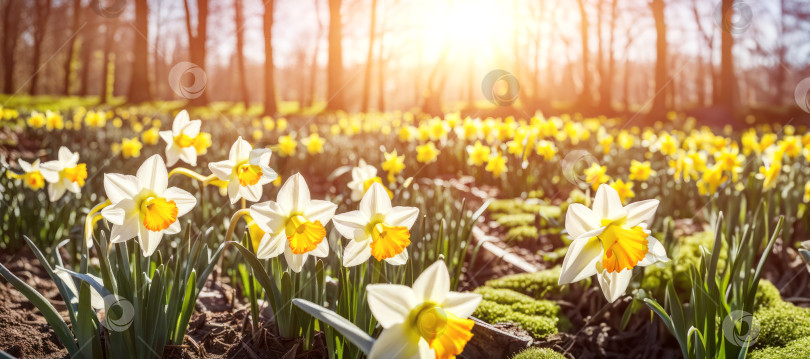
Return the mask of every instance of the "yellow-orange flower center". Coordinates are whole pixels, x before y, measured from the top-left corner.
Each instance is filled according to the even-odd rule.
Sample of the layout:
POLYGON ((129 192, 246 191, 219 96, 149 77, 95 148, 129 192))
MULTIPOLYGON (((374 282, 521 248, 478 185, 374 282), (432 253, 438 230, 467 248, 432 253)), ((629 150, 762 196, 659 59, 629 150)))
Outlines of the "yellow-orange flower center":
POLYGON ((401 226, 390 226, 383 223, 378 223, 372 227, 371 233, 372 237, 372 241, 370 245, 371 249, 371 253, 378 261, 391 258, 403 252, 406 247, 410 244, 410 234, 407 227, 401 226))
POLYGON ((617 221, 603 220, 602 225, 607 227, 603 233, 598 236, 602 243, 604 250, 602 261, 602 267, 610 273, 617 272, 625 269, 630 270, 636 266, 648 253, 648 242, 647 238, 648 234, 639 226, 628 228, 622 226, 623 220, 617 221))
POLYGON ((194 145, 194 138, 184 134, 180 134, 180 135, 174 137, 174 141, 176 145, 182 148, 184 148, 189 147, 194 145))
POLYGON ((256 165, 242 164, 237 167, 237 175, 239 182, 241 186, 245 186, 254 185, 258 183, 260 179, 263 174, 261 167, 256 165))
POLYGON ((421 306, 416 308, 411 314, 412 322, 417 333, 428 342, 430 348, 434 350, 437 359, 453 358, 457 355, 461 354, 467 342, 471 339, 473 335, 471 331, 474 324, 473 320, 460 318, 446 311, 433 303, 426 303, 421 306))
POLYGON ((82 163, 74 167, 70 168, 66 168, 62 170, 62 175, 70 181, 76 183, 80 186, 83 186, 88 175, 86 168, 86 164, 82 163))
POLYGON ((301 215, 294 215, 287 222, 285 229, 286 234, 292 254, 303 254, 313 250, 324 240, 326 233, 324 226, 319 221, 311 222, 301 215))
POLYGON ((38 170, 34 172, 30 172, 24 175, 24 179, 26 186, 33 190, 41 189, 44 185, 44 178, 38 170))
POLYGON ((166 229, 177 220, 178 214, 178 208, 175 202, 161 197, 151 197, 144 200, 141 204, 141 214, 143 217, 143 222, 144 227, 151 231, 156 232, 161 231, 166 229))

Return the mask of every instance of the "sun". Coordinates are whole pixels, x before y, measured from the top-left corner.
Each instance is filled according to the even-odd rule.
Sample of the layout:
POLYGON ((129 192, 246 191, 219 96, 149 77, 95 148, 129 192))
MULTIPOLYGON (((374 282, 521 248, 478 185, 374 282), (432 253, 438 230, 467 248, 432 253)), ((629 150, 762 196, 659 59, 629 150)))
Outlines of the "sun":
POLYGON ((492 0, 470 0, 462 2, 455 2, 437 11, 426 12, 429 16, 425 19, 426 31, 423 35, 424 42, 434 46, 442 48, 448 46, 450 50, 468 53, 477 49, 483 49, 490 48, 499 41, 511 41, 512 26, 510 20, 512 16, 508 10, 512 8, 492 0))

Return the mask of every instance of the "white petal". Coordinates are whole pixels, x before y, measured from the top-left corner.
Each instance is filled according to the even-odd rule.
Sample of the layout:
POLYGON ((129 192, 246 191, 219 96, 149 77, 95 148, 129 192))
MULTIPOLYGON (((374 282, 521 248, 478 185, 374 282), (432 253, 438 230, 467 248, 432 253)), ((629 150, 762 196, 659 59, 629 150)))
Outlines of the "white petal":
POLYGON ((18 159, 18 162, 22 170, 26 173, 28 173, 32 171, 32 165, 29 163, 21 159, 18 159))
POLYGON ((600 219, 596 217, 592 210, 583 205, 578 203, 573 203, 568 208, 565 221, 565 227, 569 235, 573 238, 579 238, 585 233, 596 229, 600 227, 600 219))
POLYGON ((139 225, 138 216, 137 215, 129 217, 131 218, 125 221, 123 225, 113 225, 111 230, 110 239, 111 243, 119 243, 124 242, 137 236, 138 235, 139 225))
POLYGON ((197 153, 195 148, 193 147, 188 147, 180 149, 179 154, 179 159, 182 160, 192 166, 196 166, 197 158, 197 153))
POLYGON ((304 211, 303 214, 308 220, 313 222, 318 221, 324 226, 331 220, 334 215, 338 205, 328 201, 318 200, 312 200, 304 211))
POLYGON ((329 250, 329 245, 328 241, 325 239, 319 243, 315 249, 308 253, 315 257, 323 258, 328 256, 329 250))
POLYGON ((162 239, 163 235, 163 231, 154 232, 150 231, 141 225, 139 228, 139 235, 138 235, 142 251, 144 258, 152 255, 159 245, 162 239))
POLYGON ((43 176, 46 181, 50 183, 54 183, 59 181, 59 172, 63 169, 61 164, 57 161, 50 161, 43 163, 40 167, 40 172, 43 176))
POLYGON ((309 189, 303 177, 300 173, 296 173, 287 180, 278 192, 277 201, 284 208, 293 211, 303 211, 308 206, 310 201, 311 201, 309 189))
POLYGON ((186 125, 182 128, 182 133, 191 138, 195 137, 199 134, 201 125, 201 121, 199 120, 192 120, 186 125))
POLYGON ((185 126, 189 124, 190 120, 189 113, 185 110, 181 110, 176 116, 173 121, 172 128, 172 132, 179 134, 185 126))
POLYGON ((482 296, 480 294, 467 292, 450 292, 442 305, 443 309, 455 315, 460 318, 469 318, 476 309, 482 300, 482 296))
POLYGON ((629 284, 632 277, 632 270, 625 269, 617 273, 615 272, 610 273, 604 270, 597 276, 600 286, 607 300, 612 303, 624 294, 629 284))
POLYGON ((248 160, 251 165, 256 165, 264 167, 269 165, 269 163, 272 153, 270 149, 264 148, 258 148, 250 151, 248 160))
POLYGON ((595 216, 601 219, 618 219, 624 217, 626 214, 619 196, 616 190, 607 184, 601 184, 596 193, 593 204, 593 212, 595 216))
MULTIPOLYGON (((595 263, 601 260, 603 253, 601 242, 590 233, 574 240, 569 247, 563 262, 560 276, 558 284, 566 284, 575 282, 596 274, 595 263)), ((601 230, 596 235, 601 234, 601 230)))
POLYGON ((159 135, 167 144, 167 151, 173 144, 174 140, 172 131, 161 131, 160 130, 159 135))
POLYGON ((263 231, 270 233, 277 233, 284 232, 284 227, 288 214, 278 203, 271 201, 259 203, 252 205, 249 209, 250 215, 263 231))
POLYGON ((387 214, 391 209, 391 202, 385 189, 381 184, 374 182, 364 196, 360 203, 360 211, 372 216, 375 214, 387 214))
POLYGON ((232 146, 229 152, 229 160, 235 164, 249 159, 249 157, 252 147, 249 142, 243 140, 241 135, 232 146))
POLYGON ((113 204, 125 199, 133 199, 140 191, 140 183, 136 176, 118 174, 112 173, 114 174, 104 174, 104 187, 107 196, 113 204))
POLYGON ((403 323, 384 329, 375 342, 369 354, 369 359, 389 359, 393 358, 402 359, 416 359, 421 357, 422 346, 422 341, 418 334, 411 332, 408 325, 403 323))
POLYGON ((385 216, 385 223, 392 226, 403 226, 410 229, 415 222, 418 218, 419 213, 419 209, 414 207, 393 207, 385 216))
POLYGON ((297 273, 301 272, 303 266, 308 256, 308 253, 299 254, 295 254, 291 252, 290 246, 285 244, 284 247, 284 253, 286 262, 290 269, 297 273))
POLYGON ((239 185, 239 193, 246 201, 255 202, 261 198, 263 189, 261 185, 255 184, 256 185, 243 186, 239 185))
POLYGON ((55 202, 59 200, 64 194, 67 190, 63 183, 57 182, 58 183, 53 183, 48 186, 49 199, 51 202, 55 202))
POLYGON ((450 280, 448 271, 445 264, 442 260, 437 260, 436 262, 424 270, 414 282, 413 289, 415 295, 418 301, 430 301, 438 303, 443 303, 450 290, 450 280))
POLYGON ((371 239, 361 241, 351 240, 344 249, 343 254, 343 267, 349 267, 355 266, 366 262, 371 256, 371 246, 370 248, 371 239))
POLYGON ((103 218, 109 222, 116 225, 123 225, 127 217, 133 216, 137 217, 138 213, 135 207, 136 205, 132 199, 125 199, 102 209, 101 213, 103 218))
POLYGON ((176 234, 181 232, 182 228, 181 224, 179 220, 176 220, 176 221, 172 223, 164 230, 163 231, 164 234, 176 234))
POLYGON ((228 181, 231 177, 233 173, 233 169, 236 164, 229 160, 224 160, 226 161, 213 162, 208 165, 210 171, 220 180, 224 181, 228 181))
POLYGON ((142 187, 149 189, 161 196, 166 189, 168 184, 168 174, 166 166, 161 156, 156 154, 147 159, 140 167, 137 172, 137 177, 140 182, 142 187))
POLYGON ((411 311, 419 302, 412 289, 404 285, 386 284, 369 284, 367 287, 367 298, 369 308, 374 316, 383 328, 387 328, 406 321, 411 311))
POLYGON ((406 261, 409 259, 409 255, 407 249, 407 248, 401 252, 393 257, 384 260, 389 264, 394 265, 396 266, 403 265, 408 262, 406 261))
POLYGON ((279 255, 284 252, 284 248, 287 242, 286 234, 282 232, 276 235, 272 235, 267 233, 263 236, 257 249, 256 248, 257 258, 262 259, 266 259, 273 258, 279 255))
POLYGON ((665 247, 655 238, 651 236, 647 236, 648 244, 648 251, 645 257, 640 261, 638 263, 639 266, 646 266, 651 265, 658 262, 666 262, 670 260, 667 256, 665 247))
POLYGON ((236 203, 241 197, 241 193, 240 188, 241 186, 237 179, 233 178, 229 181, 227 188, 228 195, 230 199, 232 204, 236 203))
POLYGON ((262 176, 259 182, 260 185, 264 185, 272 182, 276 179, 278 178, 278 174, 271 168, 267 166, 261 166, 262 172, 262 176))
POLYGON ((641 223, 644 223, 650 226, 660 201, 655 199, 651 199, 632 203, 624 207, 624 210, 627 211, 627 215, 626 226, 633 227, 641 223))
POLYGON ((66 167, 74 167, 78 162, 79 158, 79 154, 71 151, 66 147, 62 145, 58 152, 58 159, 61 164, 66 167))
POLYGON ((337 215, 332 219, 332 222, 340 234, 347 239, 355 239, 355 231, 358 229, 364 229, 369 222, 370 219, 359 211, 355 210, 337 215))
POLYGON ((174 201, 178 209, 178 217, 184 215, 190 211, 196 206, 197 200, 193 195, 186 191, 176 187, 172 187, 167 189, 164 193, 165 199, 174 201))

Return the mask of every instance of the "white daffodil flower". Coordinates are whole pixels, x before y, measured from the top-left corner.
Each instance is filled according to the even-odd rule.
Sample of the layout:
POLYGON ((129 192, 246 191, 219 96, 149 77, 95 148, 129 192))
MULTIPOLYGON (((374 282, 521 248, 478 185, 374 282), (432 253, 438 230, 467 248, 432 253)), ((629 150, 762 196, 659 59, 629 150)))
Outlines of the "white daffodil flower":
POLYGON ((571 204, 566 214, 565 228, 573 240, 563 261, 559 284, 573 283, 596 274, 601 288, 608 301, 613 302, 624 293, 632 277, 632 269, 636 266, 647 266, 657 262, 669 261, 662 244, 655 238, 651 236, 648 229, 659 204, 659 200, 647 200, 633 203, 623 206, 616 190, 603 183, 597 190, 592 210, 580 204, 571 204))
POLYGON ((167 143, 166 150, 167 166, 173 166, 179 159, 193 166, 196 166, 197 154, 194 144, 194 140, 200 131, 201 124, 201 120, 190 120, 189 115, 184 109, 174 118, 171 131, 160 131, 158 135, 167 143))
POLYGON ((18 178, 23 180, 25 186, 33 190, 39 190, 44 186, 45 182, 44 176, 42 174, 40 168, 40 160, 38 159, 33 162, 34 163, 29 163, 21 159, 18 159, 18 164, 25 174, 19 175, 15 175, 9 172, 9 176, 13 178, 18 178))
POLYGON ((408 257, 407 247, 410 243, 410 229, 418 217, 419 210, 414 207, 392 207, 390 199, 384 187, 378 183, 373 183, 360 202, 360 209, 335 216, 333 222, 337 230, 345 237, 351 240, 345 248, 343 254, 343 265, 347 267, 358 265, 368 260, 371 255, 379 261, 384 260, 390 264, 397 265, 406 264, 408 257))
POLYGON ((361 159, 357 167, 354 167, 351 172, 352 180, 347 184, 351 191, 351 199, 356 202, 361 200, 370 187, 373 182, 381 182, 381 178, 377 176, 377 168, 368 164, 363 160, 361 159))
POLYGON ((228 160, 210 163, 209 168, 217 178, 228 183, 227 192, 232 204, 236 203, 240 198, 244 198, 248 201, 254 202, 259 200, 262 195, 262 186, 278 178, 276 172, 269 167, 271 153, 270 149, 255 149, 246 141, 239 137, 231 147, 228 160))
POLYGON ((106 193, 111 205, 102 210, 102 216, 113 225, 111 230, 110 239, 112 243, 123 242, 137 236, 141 245, 144 256, 150 256, 157 248, 164 234, 175 234, 181 231, 181 227, 177 219, 190 211, 196 205, 197 201, 195 197, 189 193, 176 187, 167 188, 168 184, 168 174, 166 166, 162 158, 158 155, 153 155, 144 162, 138 170, 136 176, 117 174, 104 174, 104 185, 106 193))
POLYGON ((72 152, 67 148, 63 146, 58 150, 58 159, 41 164, 40 168, 40 172, 44 178, 49 184, 48 188, 49 200, 52 202, 58 201, 67 191, 74 193, 79 193, 88 175, 85 163, 79 163, 79 154, 72 152))
POLYGON ((415 280, 412 288, 403 285, 385 284, 370 284, 367 288, 369 309, 384 329, 374 344, 369 354, 370 359, 385 358, 452 358, 461 353, 465 345, 474 336, 471 332, 474 322, 468 318, 478 306, 482 299, 481 294, 450 292, 450 278, 445 263, 440 260, 430 266, 415 280))
POLYGON ((327 233, 324 227, 333 217, 337 207, 334 203, 321 200, 311 200, 310 192, 304 178, 297 173, 288 179, 280 189, 277 196, 277 201, 270 201, 254 204, 249 209, 250 215, 253 219, 265 233, 257 249, 257 257, 261 259, 276 257, 283 252, 288 265, 294 272, 300 272, 306 260, 310 254, 317 257, 327 257, 329 248, 328 242, 324 240, 327 233))

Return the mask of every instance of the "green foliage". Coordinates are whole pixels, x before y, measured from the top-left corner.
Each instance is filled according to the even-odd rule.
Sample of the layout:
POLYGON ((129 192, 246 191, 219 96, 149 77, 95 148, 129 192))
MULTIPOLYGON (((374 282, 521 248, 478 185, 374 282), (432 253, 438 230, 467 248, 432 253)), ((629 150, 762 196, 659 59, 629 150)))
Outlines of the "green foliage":
POLYGON ((546 298, 550 296, 561 296, 565 291, 566 286, 561 286, 557 284, 560 276, 561 267, 555 267, 551 269, 533 273, 525 273, 510 275, 495 279, 486 282, 486 286, 497 288, 510 289, 517 292, 525 294, 536 299, 546 298))
POLYGON ((533 226, 535 219, 535 215, 526 213, 521 213, 519 214, 505 214, 497 216, 493 216, 500 225, 504 227, 509 229, 514 227, 527 226, 533 226))
POLYGON ((760 331, 757 340, 757 346, 766 347, 781 347, 793 341, 810 335, 810 310, 796 306, 790 303, 780 301, 763 307, 754 314, 755 323, 759 323, 760 331))
MULTIPOLYGON (((691 268, 699 266, 701 259, 701 246, 711 252, 713 248, 714 237, 712 232, 705 231, 678 239, 679 244, 671 255, 671 261, 661 265, 650 266, 645 269, 644 277, 642 280, 641 287, 648 291, 652 292, 656 298, 663 298, 664 291, 667 283, 674 278, 675 289, 682 293, 690 290, 692 285, 690 277, 691 268)), ((725 241, 723 243, 722 249, 719 253, 718 264, 718 268, 724 268, 727 257, 725 241)))
POLYGON ((758 349, 751 352, 747 359, 803 359, 810 358, 810 336, 790 342, 785 347, 777 347, 758 349))
POLYGON ((475 292, 481 294, 483 299, 473 316, 493 324, 510 322, 515 323, 535 337, 540 338, 556 333, 560 330, 566 330, 570 325, 569 320, 560 314, 560 308, 555 302, 547 300, 537 300, 524 294, 508 289, 501 289, 484 286, 477 288, 475 292))
POLYGON ((770 281, 766 280, 761 280, 759 284, 758 289, 756 294, 755 305, 755 310, 759 310, 761 308, 765 308, 782 303, 781 295, 779 289, 774 286, 770 281))
POLYGON ((560 354, 549 348, 531 348, 524 350, 512 357, 512 359, 567 359, 564 355, 560 354))

